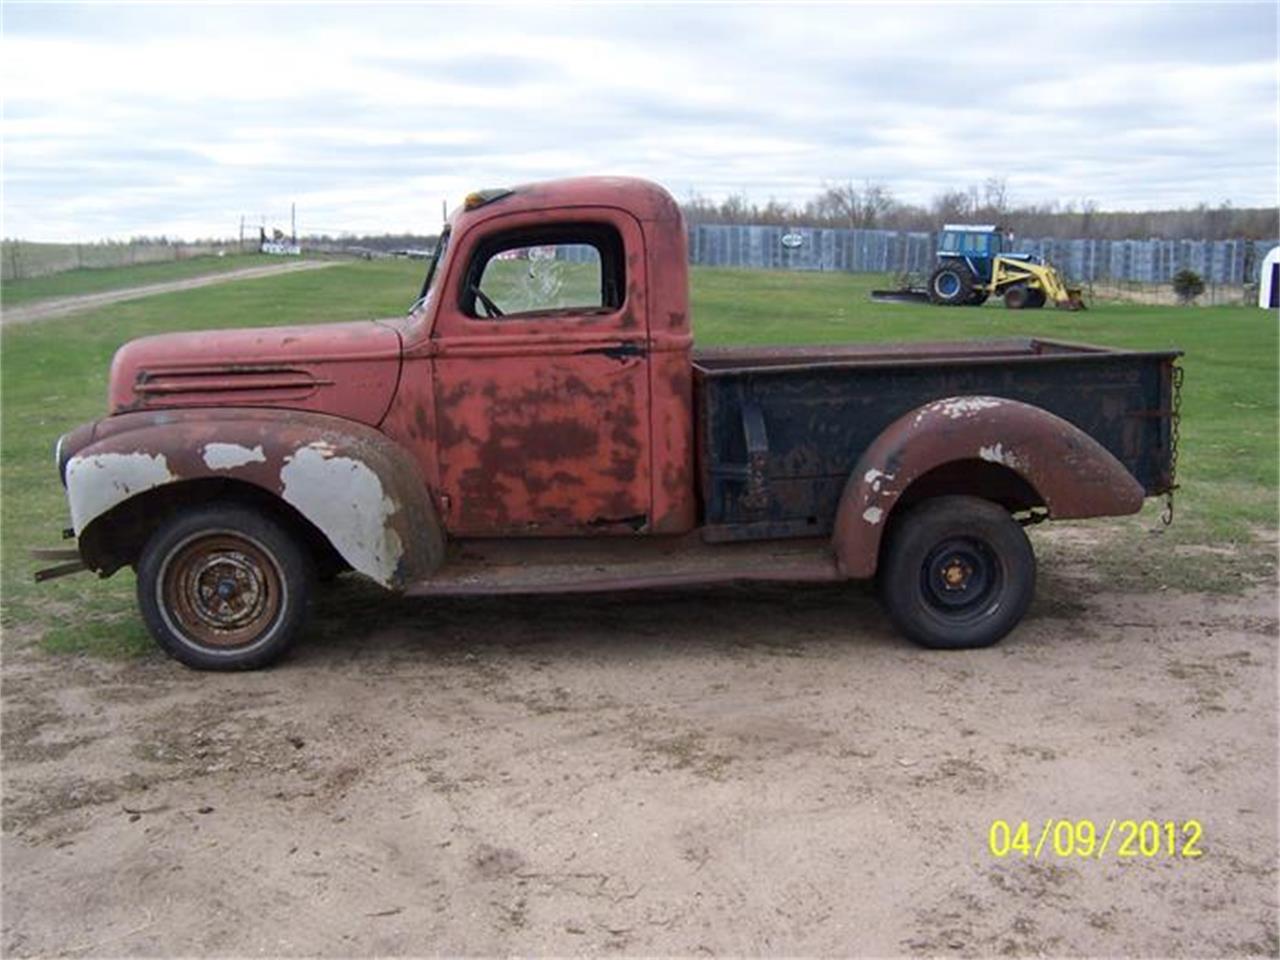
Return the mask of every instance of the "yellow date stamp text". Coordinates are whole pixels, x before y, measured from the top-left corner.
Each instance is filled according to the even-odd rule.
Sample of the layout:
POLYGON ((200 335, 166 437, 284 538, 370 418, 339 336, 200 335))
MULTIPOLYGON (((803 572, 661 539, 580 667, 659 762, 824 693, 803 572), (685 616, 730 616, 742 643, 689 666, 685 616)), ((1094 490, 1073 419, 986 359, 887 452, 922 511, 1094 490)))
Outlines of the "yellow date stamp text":
POLYGON ((1041 823, 996 819, 991 823, 987 840, 989 853, 996 858, 1051 859, 1103 859, 1109 856, 1118 859, 1195 859, 1203 856, 1204 830, 1200 820, 1114 819, 1105 822, 1088 819, 1050 819, 1041 823))

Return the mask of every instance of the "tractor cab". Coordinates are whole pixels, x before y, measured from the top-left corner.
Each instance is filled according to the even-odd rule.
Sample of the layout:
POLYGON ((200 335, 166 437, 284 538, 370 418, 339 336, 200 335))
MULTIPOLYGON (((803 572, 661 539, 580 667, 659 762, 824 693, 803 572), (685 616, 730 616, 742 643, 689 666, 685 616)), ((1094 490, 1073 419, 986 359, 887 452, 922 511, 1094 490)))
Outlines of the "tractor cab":
POLYGON ((944 226, 940 238, 938 257, 940 262, 950 258, 960 258, 965 260, 973 277, 988 284, 992 277, 992 266, 995 258, 1004 252, 1005 236, 997 225, 961 225, 949 224, 944 226))

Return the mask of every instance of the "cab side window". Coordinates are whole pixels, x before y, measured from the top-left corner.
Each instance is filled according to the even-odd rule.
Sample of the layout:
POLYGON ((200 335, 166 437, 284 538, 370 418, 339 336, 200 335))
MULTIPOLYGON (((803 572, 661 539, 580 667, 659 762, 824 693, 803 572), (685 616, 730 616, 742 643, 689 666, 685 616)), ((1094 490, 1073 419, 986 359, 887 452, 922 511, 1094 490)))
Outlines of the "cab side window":
POLYGON ((622 308, 625 289, 623 243, 615 228, 598 224, 573 224, 544 228, 528 228, 500 233, 483 240, 472 255, 460 294, 460 305, 465 315, 480 319, 565 314, 571 315, 612 313, 622 308))

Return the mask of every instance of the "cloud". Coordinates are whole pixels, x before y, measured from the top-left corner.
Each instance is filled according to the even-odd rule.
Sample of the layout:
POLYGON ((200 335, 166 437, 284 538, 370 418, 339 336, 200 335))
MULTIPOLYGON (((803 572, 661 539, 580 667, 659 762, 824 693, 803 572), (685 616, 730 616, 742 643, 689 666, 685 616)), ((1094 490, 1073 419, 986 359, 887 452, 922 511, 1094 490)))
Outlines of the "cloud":
POLYGON ((422 231, 437 226, 440 206, 475 187, 586 173, 636 174, 656 179, 677 193, 804 201, 831 180, 880 180, 911 202, 993 176, 1005 176, 1015 201, 1093 200, 1105 208, 1168 207, 1229 199, 1238 206, 1276 204, 1276 7, 1269 4, 1035 4, 493 6, 175 5, 6 5, 3 14, 5 235, 77 240, 145 233, 230 235, 243 214, 283 222, 296 200, 302 229, 422 231))

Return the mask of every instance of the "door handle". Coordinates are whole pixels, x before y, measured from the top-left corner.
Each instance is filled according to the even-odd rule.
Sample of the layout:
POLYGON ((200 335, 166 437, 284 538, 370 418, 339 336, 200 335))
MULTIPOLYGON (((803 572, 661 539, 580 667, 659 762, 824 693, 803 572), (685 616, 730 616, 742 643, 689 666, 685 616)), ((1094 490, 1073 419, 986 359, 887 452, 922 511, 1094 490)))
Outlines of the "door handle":
POLYGON ((624 342, 624 343, 581 351, 585 355, 602 355, 611 359, 622 361, 628 358, 647 356, 647 346, 639 342, 624 342))

